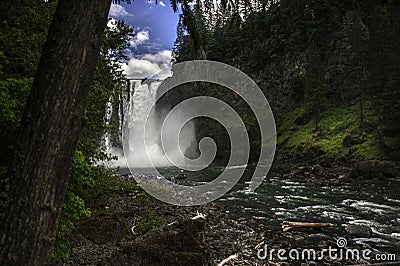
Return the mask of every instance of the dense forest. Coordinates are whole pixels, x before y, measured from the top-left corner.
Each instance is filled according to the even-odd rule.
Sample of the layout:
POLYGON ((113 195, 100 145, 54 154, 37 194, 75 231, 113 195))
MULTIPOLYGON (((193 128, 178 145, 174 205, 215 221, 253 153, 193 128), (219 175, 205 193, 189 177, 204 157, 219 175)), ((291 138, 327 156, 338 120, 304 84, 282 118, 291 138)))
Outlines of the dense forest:
MULTIPOLYGON (((228 1, 228 5, 214 5, 210 2, 198 3, 190 12, 190 21, 182 17, 177 29, 178 37, 175 44, 174 55, 176 62, 198 59, 205 59, 223 62, 239 68, 256 81, 263 91, 271 105, 277 122, 278 134, 278 154, 284 158, 298 157, 303 160, 322 158, 335 158, 344 161, 370 159, 399 160, 399 123, 400 119, 399 104, 399 59, 400 53, 399 18, 400 6, 397 1, 334 1, 316 0, 309 1, 228 1)), ((250 114, 244 112, 245 120, 250 132, 256 132, 257 128, 250 114)), ((252 152, 257 151, 257 134, 254 134, 252 152)), ((212 94, 216 91, 211 89, 199 89, 212 94)), ((221 139, 217 130, 213 134, 217 139, 221 139)), ((199 136, 205 135, 200 129, 199 136)), ((221 92, 220 97, 227 94, 221 92)), ((228 101, 231 96, 225 96, 228 101)))
MULTIPOLYGON (((121 90, 127 84, 119 62, 126 60, 124 52, 133 34, 133 28, 120 21, 110 20, 103 41, 99 59, 97 63, 86 109, 87 121, 79 140, 69 180, 68 190, 65 197, 54 255, 55 260, 66 260, 67 252, 70 248, 67 237, 74 228, 73 222, 90 216, 90 209, 85 206, 83 190, 93 187, 95 183, 94 177, 100 178, 110 173, 102 166, 98 166, 98 162, 109 160, 111 155, 106 153, 103 136, 112 129, 106 120, 107 103, 114 98, 118 100, 121 90)), ((4 1, 0 8, 2 19, 0 31, 0 90, 1 96, 0 100, 1 116, 0 120, 1 130, 0 166, 2 179, 6 174, 7 168, 11 161, 14 146, 17 137, 22 115, 27 101, 51 21, 58 1, 31 1, 27 3, 23 2, 4 1)), ((86 195, 87 202, 89 197, 86 195)))
MULTIPOLYGON (((369 177, 390 178, 399 173, 391 171, 400 159, 400 2, 395 0, 253 0, 229 0, 215 1, 206 0, 193 3, 186 1, 170 1, 174 10, 181 9, 173 52, 173 64, 197 59, 223 62, 239 69, 251 77, 259 86, 268 100, 276 120, 277 134, 276 171, 280 174, 289 172, 301 165, 330 166, 340 164, 360 170, 348 176, 364 174, 369 177)), ((117 134, 118 122, 109 118, 108 109, 109 103, 119 107, 129 85, 121 66, 128 61, 126 50, 134 34, 134 29, 121 20, 109 19, 104 35, 84 111, 84 123, 73 159, 61 212, 56 211, 57 238, 48 239, 51 263, 77 263, 79 255, 70 256, 79 244, 90 242, 90 247, 112 244, 112 248, 98 251, 100 259, 87 262, 105 265, 114 264, 113 258, 122 263, 146 262, 141 265, 214 265, 242 246, 241 241, 252 248, 268 237, 275 240, 286 236, 277 236, 262 227, 258 231, 246 222, 242 225, 229 215, 225 207, 206 206, 201 210, 209 215, 209 224, 199 224, 189 216, 200 215, 197 209, 180 209, 164 205, 148 196, 133 180, 116 174, 115 170, 107 167, 113 156, 106 147, 103 137, 117 134), (251 229, 264 237, 246 240, 251 229), (215 249, 207 248, 203 242, 209 237, 215 249), (217 238, 227 232, 227 244, 217 238), (172 225, 176 227, 161 232, 155 231, 172 225), (175 223, 175 220, 189 218, 189 222, 175 223)), ((14 171, 11 166, 20 131, 35 78, 58 1, 54 0, 11 1, 5 0, 0 6, 0 178, 1 218, 6 219, 8 212, 8 175, 14 171)), ((180 101, 198 95, 209 95, 229 103, 240 113, 249 133, 251 148, 249 171, 257 161, 261 147, 260 132, 257 122, 249 107, 237 95, 218 85, 199 82, 180 86, 158 102, 158 106, 171 108, 180 101)), ((228 136, 220 124, 208 119, 195 119, 196 139, 208 136, 217 141, 218 149, 214 166, 226 165, 230 151, 228 136)), ((251 219, 253 224, 262 218, 253 215, 251 219)), ((187 153, 196 157, 197 147, 187 153)), ((5 242, 1 235, 2 250, 5 242)))

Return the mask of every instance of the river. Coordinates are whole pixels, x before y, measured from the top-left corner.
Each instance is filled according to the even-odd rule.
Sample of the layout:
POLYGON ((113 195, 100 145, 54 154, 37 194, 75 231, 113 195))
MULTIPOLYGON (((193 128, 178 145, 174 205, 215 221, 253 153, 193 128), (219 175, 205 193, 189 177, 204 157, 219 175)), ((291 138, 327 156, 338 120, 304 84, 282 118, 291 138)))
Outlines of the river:
MULTIPOLYGON (((246 170, 246 174, 236 186, 228 193, 217 201, 228 206, 233 214, 243 217, 256 224, 262 223, 271 230, 280 230, 280 224, 285 221, 328 222, 343 226, 350 224, 366 225, 372 229, 373 233, 372 238, 358 238, 352 239, 357 243, 365 243, 376 249, 389 252, 400 253, 400 180, 357 180, 349 179, 338 185, 320 185, 313 182, 304 182, 304 179, 285 179, 270 174, 255 192, 249 192, 250 172, 246 170)), ((198 172, 183 172, 176 168, 160 168, 159 170, 168 180, 181 173, 186 175, 187 179, 176 181, 186 185, 199 185, 214 179, 224 168, 214 167, 198 172)), ((133 175, 145 178, 148 174, 145 168, 133 170, 133 175)), ((122 169, 119 174, 129 174, 128 169, 122 169)))

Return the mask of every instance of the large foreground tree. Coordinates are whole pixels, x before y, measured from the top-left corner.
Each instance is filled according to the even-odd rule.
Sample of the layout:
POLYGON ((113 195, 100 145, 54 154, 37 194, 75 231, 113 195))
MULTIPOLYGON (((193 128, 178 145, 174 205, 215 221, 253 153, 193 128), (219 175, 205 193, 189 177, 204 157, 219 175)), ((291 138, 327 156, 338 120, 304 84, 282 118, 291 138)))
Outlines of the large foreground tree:
POLYGON ((60 0, 50 29, 23 117, 13 159, 8 171, 1 202, 0 265, 42 265, 48 263, 55 238, 61 207, 65 194, 72 160, 81 131, 85 121, 85 105, 101 45, 111 0, 60 0))
MULTIPOLYGON (((108 20, 107 16, 112 0, 59 0, 54 18, 50 27, 39 65, 21 123, 20 132, 17 138, 11 165, 9 166, 6 180, 2 180, 0 203, 0 265, 41 265, 49 263, 58 225, 62 203, 65 195, 73 157, 86 118, 85 109, 88 94, 103 38, 103 34, 108 20)), ((189 0, 170 0, 172 7, 176 12, 179 2, 183 5, 184 15, 190 13, 189 0)), ((122 0, 113 0, 118 3, 122 0)))

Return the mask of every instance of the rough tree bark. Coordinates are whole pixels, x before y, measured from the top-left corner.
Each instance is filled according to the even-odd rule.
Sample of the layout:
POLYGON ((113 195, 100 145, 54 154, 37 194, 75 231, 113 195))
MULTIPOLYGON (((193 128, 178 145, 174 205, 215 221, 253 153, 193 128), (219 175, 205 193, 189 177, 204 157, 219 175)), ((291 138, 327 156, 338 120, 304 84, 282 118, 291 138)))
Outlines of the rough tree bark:
POLYGON ((61 208, 65 193, 72 160, 85 118, 85 106, 89 88, 99 53, 111 0, 60 0, 48 36, 22 121, 13 159, 9 169, 1 201, 0 252, 0 265, 42 265, 48 263, 55 239, 61 208))

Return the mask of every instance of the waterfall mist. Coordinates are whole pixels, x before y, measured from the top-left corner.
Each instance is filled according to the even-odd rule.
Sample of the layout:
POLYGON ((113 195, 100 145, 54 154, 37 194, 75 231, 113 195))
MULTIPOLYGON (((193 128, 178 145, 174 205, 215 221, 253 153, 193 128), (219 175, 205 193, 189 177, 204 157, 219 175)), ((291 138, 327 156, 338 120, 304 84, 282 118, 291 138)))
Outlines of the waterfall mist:
POLYGON ((193 122, 186 123, 179 135, 179 147, 175 147, 169 144, 174 143, 173 139, 176 139, 178 136, 167 135, 163 137, 168 141, 161 142, 161 129, 163 125, 165 132, 173 132, 173 129, 183 125, 183 114, 177 112, 168 123, 163 124, 164 117, 170 111, 160 109, 156 104, 157 91, 162 81, 152 81, 142 84, 138 81, 131 81, 131 87, 123 104, 124 114, 122 118, 120 114, 121 131, 123 150, 119 147, 109 147, 109 151, 113 156, 118 156, 118 160, 113 161, 114 166, 126 168, 127 164, 131 167, 143 168, 155 166, 160 167, 167 167, 172 165, 165 154, 175 162, 175 166, 185 165, 185 160, 176 158, 183 158, 179 153, 185 154, 188 148, 195 143, 195 130, 193 122))

